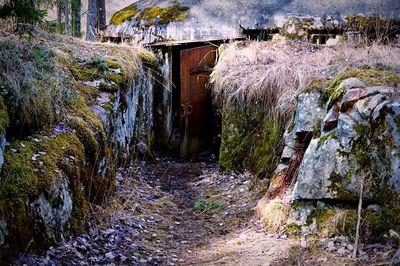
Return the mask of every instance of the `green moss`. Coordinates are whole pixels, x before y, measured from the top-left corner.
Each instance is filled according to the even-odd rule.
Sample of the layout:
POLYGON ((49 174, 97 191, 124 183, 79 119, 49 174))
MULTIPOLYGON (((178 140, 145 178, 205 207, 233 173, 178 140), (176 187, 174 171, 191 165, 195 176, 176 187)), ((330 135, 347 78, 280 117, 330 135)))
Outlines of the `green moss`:
POLYGON ((286 232, 290 234, 298 234, 300 233, 302 228, 298 225, 294 223, 293 223, 286 225, 286 232))
POLYGON ((382 240, 383 236, 389 232, 389 230, 393 230, 398 231, 400 230, 400 205, 393 205, 388 202, 379 208, 379 212, 375 213, 369 210, 364 210, 363 215, 364 221, 363 228, 364 234, 369 240, 373 240, 377 241, 382 240))
POLYGON ((392 86, 396 87, 400 82, 400 77, 396 73, 396 72, 387 67, 380 65, 372 67, 365 65, 357 68, 352 68, 348 69, 340 74, 338 80, 344 80, 350 78, 357 78, 364 82, 366 86, 372 86, 385 85, 392 86))
POLYGON ((335 139, 336 137, 336 130, 330 132, 326 134, 325 134, 320 137, 317 145, 317 149, 327 140, 331 138, 335 139))
POLYGON ((99 89, 104 91, 111 92, 115 92, 122 88, 126 85, 127 78, 125 70, 119 62, 111 60, 101 59, 92 59, 92 61, 88 63, 79 63, 75 61, 71 60, 71 61, 61 58, 60 62, 66 66, 77 81, 95 81, 103 79, 105 82, 100 83, 99 89), (120 69, 120 73, 117 73, 110 69, 120 69))
POLYGON ((227 209, 227 205, 218 201, 201 199, 203 200, 200 200, 196 201, 193 208, 194 212, 199 213, 209 213, 211 214, 220 213, 225 210, 227 209))
POLYGON ((10 121, 9 122, 9 117, 7 107, 4 103, 3 97, 1 95, 0 97, 0 133, 8 126, 10 121))
POLYGON ((340 85, 343 80, 341 77, 339 77, 329 83, 326 93, 324 97, 326 99, 328 99, 327 103, 327 107, 328 109, 335 103, 339 101, 342 96, 346 91, 346 89, 344 88, 339 88, 340 85))
POLYGON ((146 21, 146 26, 168 24, 172 22, 180 22, 188 18, 188 13, 189 7, 185 6, 181 6, 180 4, 176 4, 165 8, 157 7, 147 8, 141 11, 136 19, 141 22, 146 21))
POLYGON ((321 134, 321 130, 322 120, 320 117, 316 122, 313 129, 312 137, 315 138, 319 138, 321 134))
POLYGON ((9 196, 15 194, 26 196, 37 194, 40 189, 49 189, 55 180, 53 178, 60 176, 56 171, 64 166, 64 157, 71 156, 78 159, 82 159, 83 147, 77 138, 72 134, 63 134, 47 141, 38 135, 39 142, 31 141, 17 141, 12 144, 10 148, 14 149, 18 152, 7 152, 5 156, 5 160, 2 173, 5 182, 1 182, 3 195, 9 196), (36 160, 32 159, 36 153, 36 160), (40 155, 39 152, 44 152, 44 155, 40 155))
POLYGON ((156 56, 151 52, 146 50, 144 51, 138 51, 140 52, 138 54, 141 60, 152 65, 156 64, 157 62, 158 61, 156 56))
POLYGON ((85 154, 91 162, 95 162, 101 157, 102 149, 105 144, 106 136, 104 125, 100 118, 95 114, 86 106, 84 102, 78 100, 72 108, 75 115, 69 119, 68 123, 71 128, 75 130, 77 135, 79 139, 85 147, 85 154))
POLYGON ((281 211, 283 207, 281 202, 279 201, 275 201, 277 202, 274 202, 271 208, 271 211, 275 212, 280 211, 281 211))
POLYGON ((83 99, 86 105, 90 106, 96 104, 96 100, 99 95, 99 93, 98 89, 92 86, 89 86, 78 84, 74 86, 76 87, 75 88, 81 97, 81 99, 83 99))
POLYGON ((341 99, 342 95, 346 92, 346 88, 339 88, 339 86, 343 80, 350 78, 357 78, 363 82, 367 86, 375 86, 384 85, 396 87, 400 82, 400 76, 396 74, 393 70, 388 67, 382 66, 383 65, 372 67, 366 65, 356 68, 350 68, 339 74, 336 79, 330 82, 324 98, 328 100, 328 108, 330 108, 333 104, 341 99))
POLYGON ((356 131, 360 138, 354 143, 353 152, 355 155, 356 160, 361 169, 358 170, 370 170, 371 162, 373 160, 372 156, 372 152, 370 148, 369 141, 371 137, 371 128, 370 124, 357 124, 354 126, 354 130, 356 131))
POLYGON ((317 226, 319 233, 320 237, 332 237, 341 235, 350 237, 354 237, 356 227, 357 219, 357 215, 356 210, 347 210, 345 209, 339 210, 328 208, 322 209, 314 209, 308 217, 307 224, 310 225, 315 218, 317 226))
POLYGON ((251 146, 251 136, 260 125, 263 117, 263 109, 259 106, 254 106, 247 108, 242 108, 238 105, 234 103, 224 105, 222 113, 222 131, 220 153, 220 165, 223 170, 228 171, 238 168, 243 167, 244 162, 248 156, 251 146))
POLYGON ((346 185, 348 185, 351 181, 351 174, 349 173, 343 176, 334 172, 333 171, 328 179, 330 181, 329 190, 337 194, 336 196, 342 200, 348 200, 350 201, 355 199, 354 194, 347 189, 346 190, 346 185))
POLYGON ((226 171, 245 168, 257 175, 270 175, 275 169, 279 159, 282 148, 280 144, 284 130, 285 124, 280 117, 272 117, 266 114, 265 110, 261 104, 255 104, 251 106, 242 107, 234 103, 224 105, 222 116, 222 131, 220 153, 220 164, 222 169, 226 171))
POLYGON ((93 159, 96 155, 96 153, 99 149, 99 144, 95 137, 94 133, 93 132, 87 124, 82 118, 76 117, 78 118, 74 118, 69 121, 69 126, 76 131, 76 133, 81 142, 83 143, 85 148, 85 152, 89 158, 93 159))
MULTIPOLYGON (((43 229, 37 222, 33 222, 26 202, 32 201, 43 195, 51 201, 53 207, 56 208, 63 204, 62 199, 58 197, 52 199, 49 194, 53 186, 57 183, 60 178, 67 178, 69 181, 69 187, 73 201, 73 210, 70 232, 76 232, 82 229, 82 222, 85 216, 88 212, 88 206, 83 194, 81 187, 81 174, 84 167, 84 161, 83 156, 84 148, 76 136, 71 133, 66 134, 61 134, 49 139, 39 135, 35 136, 35 140, 15 141, 10 145, 10 150, 6 152, 2 173, 2 178, 0 184, 0 219, 6 220, 9 226, 10 236, 10 243, 17 245, 22 245, 26 246, 35 234, 44 234, 43 229)), ((36 246, 47 245, 46 241, 33 244, 36 246)))
POLYGON ((325 78, 323 78, 311 82, 309 86, 307 88, 305 92, 310 92, 317 91, 322 92, 326 90, 330 85, 330 81, 325 78))
POLYGON ((273 118, 264 118, 262 130, 259 136, 258 133, 251 138, 252 143, 251 150, 249 160, 250 170, 257 175, 261 175, 265 176, 270 177, 275 169, 279 162, 282 149, 279 144, 280 144, 284 131, 284 123, 282 122, 282 118, 278 117, 273 118))
POLYGON ((115 13, 112 17, 110 21, 110 24, 119 25, 135 16, 139 11, 136 5, 134 4, 132 4, 115 13))
POLYGON ((109 59, 105 59, 105 62, 108 67, 108 68, 113 69, 121 69, 119 70, 123 71, 123 67, 121 63, 117 61, 109 59))

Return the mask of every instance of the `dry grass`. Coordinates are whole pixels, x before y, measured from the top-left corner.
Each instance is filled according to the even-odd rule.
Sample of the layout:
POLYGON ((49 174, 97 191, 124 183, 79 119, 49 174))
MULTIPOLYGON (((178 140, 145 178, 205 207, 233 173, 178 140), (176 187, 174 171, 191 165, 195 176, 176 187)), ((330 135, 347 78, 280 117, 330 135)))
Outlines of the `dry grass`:
POLYGON ((263 197, 258 203, 256 209, 256 214, 259 219, 264 223, 265 228, 272 232, 283 232, 285 229, 286 223, 288 219, 290 211, 291 203, 291 199, 290 195, 291 190, 284 195, 280 198, 270 200, 267 196, 263 197))
POLYGON ((385 46, 373 45, 368 47, 356 48, 344 45, 333 48, 302 43, 247 42, 249 43, 234 43, 225 48, 212 74, 212 81, 214 85, 214 95, 216 99, 223 99, 229 101, 238 101, 242 103, 252 103, 256 101, 265 101, 265 106, 274 111, 283 110, 289 112, 293 110, 294 100, 298 94, 304 91, 311 80, 322 78, 333 78, 328 76, 342 71, 351 66, 368 65, 372 66, 377 64, 400 68, 400 48, 385 46))
POLYGON ((140 66, 141 58, 150 58, 150 60, 156 60, 154 54, 149 50, 140 45, 117 44, 109 42, 104 43, 98 42, 89 42, 81 39, 55 34, 49 34, 41 30, 37 39, 44 41, 57 50, 61 56, 62 54, 67 58, 71 56, 79 58, 91 58, 95 56, 100 56, 109 59, 117 61, 122 64, 127 71, 128 76, 130 73, 132 79, 140 66))
POLYGON ((98 58, 102 60, 114 60, 122 65, 126 74, 127 83, 132 82, 141 65, 142 59, 155 60, 154 54, 140 46, 119 45, 108 43, 87 42, 76 38, 52 34, 37 30, 33 36, 27 35, 18 35, 5 31, 0 31, 0 85, 5 87, 9 92, 7 96, 7 106, 12 109, 11 120, 18 123, 17 127, 22 127, 34 129, 40 129, 53 123, 55 118, 62 119, 69 103, 77 97, 75 86, 77 83, 62 62, 76 59, 80 62, 90 62, 98 58))

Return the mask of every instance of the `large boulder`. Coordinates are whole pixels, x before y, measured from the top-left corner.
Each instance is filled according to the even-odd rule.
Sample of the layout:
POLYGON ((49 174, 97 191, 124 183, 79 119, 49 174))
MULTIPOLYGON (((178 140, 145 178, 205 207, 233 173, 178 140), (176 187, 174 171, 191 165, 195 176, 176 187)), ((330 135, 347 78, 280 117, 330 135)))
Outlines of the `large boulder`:
POLYGON ((312 140, 305 153, 299 172, 293 196, 294 200, 307 199, 331 199, 344 201, 349 200, 357 200, 361 182, 365 182, 365 196, 367 200, 383 202, 382 193, 389 194, 393 191, 400 195, 399 184, 400 180, 399 157, 400 140, 399 136, 400 128, 396 121, 399 121, 399 104, 394 100, 384 100, 391 97, 389 90, 384 87, 364 88, 366 89, 349 90, 344 94, 340 102, 341 110, 347 110, 339 112, 337 126, 321 136, 312 140))

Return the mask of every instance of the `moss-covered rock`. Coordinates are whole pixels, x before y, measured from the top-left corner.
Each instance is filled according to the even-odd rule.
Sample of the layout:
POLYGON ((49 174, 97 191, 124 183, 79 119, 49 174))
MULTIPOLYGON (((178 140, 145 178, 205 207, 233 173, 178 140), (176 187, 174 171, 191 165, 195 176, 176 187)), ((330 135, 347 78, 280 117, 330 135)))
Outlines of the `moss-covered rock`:
POLYGON ((12 143, 9 150, 6 154, 0 182, 0 220, 5 221, 7 225, 7 233, 4 237, 6 242, 11 247, 11 251, 3 246, 0 247, 0 257, 5 255, 9 252, 13 252, 13 248, 19 249, 20 245, 27 245, 32 239, 36 239, 31 248, 39 248, 53 242, 82 229, 84 219, 88 212, 88 206, 82 188, 81 178, 84 173, 84 147, 73 133, 66 133, 49 138, 41 136, 34 136, 31 140, 17 141, 12 143))
MULTIPOLYGON (((107 50, 107 57, 91 56, 92 47, 83 47, 83 54, 75 46, 91 45, 68 39, 61 44, 59 42, 47 45, 48 40, 34 40, 25 46, 18 38, 11 38, 7 41, 0 40, 0 47, 8 52, 0 55, 0 68, 8 75, 0 76, 0 86, 6 90, 4 99, 0 96, 1 160, 5 142, 3 130, 7 130, 7 140, 11 143, 6 150, 0 181, 0 261, 4 262, 16 253, 29 246, 29 252, 56 242, 82 229, 87 215, 89 215, 88 203, 101 204, 115 191, 116 168, 134 158, 131 148, 142 135, 152 135, 152 116, 147 114, 152 110, 152 83, 151 70, 136 72, 137 67, 141 67, 140 56, 131 49, 120 47, 116 50, 109 45, 96 44, 96 50, 107 50), (11 81, 1 77, 12 76, 7 71, 14 71, 11 81), (25 87, 19 81, 29 81, 29 86, 25 87), (144 126, 139 129, 138 121, 142 121, 144 126), (121 153, 126 155, 122 161, 119 157, 121 153), (29 70, 31 75, 26 76, 24 70, 29 70)), ((151 52, 142 52, 151 59, 151 52)))
POLYGON ((128 83, 127 77, 125 74, 125 70, 122 65, 116 61, 102 58, 95 57, 90 60, 81 62, 73 59, 71 60, 63 58, 59 59, 60 63, 67 67, 74 77, 80 84, 93 86, 98 87, 102 91, 111 92, 115 92, 122 88, 126 88, 128 83))
MULTIPOLYGON (((394 94, 395 88, 399 83, 399 75, 392 69, 380 66, 370 67, 351 68, 343 72, 330 82, 318 81, 313 88, 326 93, 321 98, 321 105, 326 107, 329 111, 323 120, 324 125, 312 133, 313 138, 309 144, 305 145, 306 151, 300 165, 292 199, 296 201, 292 207, 291 219, 281 225, 292 231, 305 230, 315 230, 320 236, 329 237, 339 235, 354 236, 357 218, 355 206, 359 199, 361 183, 365 187, 362 194, 364 202, 372 203, 381 207, 377 208, 364 208, 361 215, 362 221, 361 235, 364 241, 378 240, 391 229, 400 230, 396 212, 400 205, 400 176, 399 171, 400 137, 400 104, 394 94), (327 121, 332 121, 329 127, 325 126, 327 121), (326 202, 321 205, 317 202, 326 202)), ((285 171, 282 171, 271 184, 272 193, 281 185, 285 171)), ((300 149, 299 138, 294 137, 285 144, 292 149, 300 149)), ((296 116, 305 116, 300 108, 296 108, 296 116)), ((292 132, 296 130, 294 125, 292 132)))
POLYGON ((257 174, 265 174, 270 175, 275 168, 279 160, 279 155, 281 151, 279 144, 284 130, 282 121, 280 117, 276 117, 270 118, 264 110, 264 107, 260 104, 256 104, 252 106, 242 107, 235 103, 231 104, 226 104, 223 109, 222 116, 222 130, 220 154, 219 162, 221 166, 226 172, 235 169, 248 169, 257 174))

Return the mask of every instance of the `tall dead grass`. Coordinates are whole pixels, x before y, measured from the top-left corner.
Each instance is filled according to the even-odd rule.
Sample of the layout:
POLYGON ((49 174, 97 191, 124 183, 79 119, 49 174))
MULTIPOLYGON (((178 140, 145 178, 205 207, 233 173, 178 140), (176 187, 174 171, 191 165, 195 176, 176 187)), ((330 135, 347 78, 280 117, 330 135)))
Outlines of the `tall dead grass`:
POLYGON ((302 43, 245 42, 231 44, 225 47, 211 76, 211 80, 214 85, 213 92, 216 99, 223 99, 228 102, 235 101, 244 104, 262 101, 269 110, 275 111, 292 112, 294 105, 294 101, 297 95, 306 90, 311 80, 323 78, 330 78, 351 66, 357 66, 366 65, 373 66, 378 64, 396 68, 400 68, 400 48, 378 45, 374 45, 367 47, 358 48, 342 45, 334 48, 302 43))

